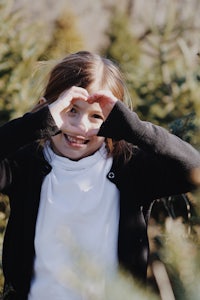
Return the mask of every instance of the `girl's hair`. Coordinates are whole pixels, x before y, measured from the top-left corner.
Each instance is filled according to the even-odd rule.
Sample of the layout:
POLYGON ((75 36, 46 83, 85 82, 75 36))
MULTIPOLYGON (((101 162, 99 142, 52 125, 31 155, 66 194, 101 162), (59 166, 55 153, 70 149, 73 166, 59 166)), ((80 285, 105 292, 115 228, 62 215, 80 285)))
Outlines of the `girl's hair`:
MULTIPOLYGON (((87 51, 81 51, 69 55, 55 65, 49 75, 49 77, 43 96, 46 99, 47 103, 52 103, 58 98, 61 93, 73 86, 78 86, 87 89, 90 94, 90 92, 102 89, 108 89, 113 93, 115 97, 124 102, 127 94, 127 91, 124 78, 118 67, 115 63, 108 59, 95 54, 93 54, 87 51)), ((115 156, 119 156, 122 154, 126 161, 131 153, 130 147, 125 141, 113 141, 110 139, 106 139, 106 141, 108 152, 115 156)))

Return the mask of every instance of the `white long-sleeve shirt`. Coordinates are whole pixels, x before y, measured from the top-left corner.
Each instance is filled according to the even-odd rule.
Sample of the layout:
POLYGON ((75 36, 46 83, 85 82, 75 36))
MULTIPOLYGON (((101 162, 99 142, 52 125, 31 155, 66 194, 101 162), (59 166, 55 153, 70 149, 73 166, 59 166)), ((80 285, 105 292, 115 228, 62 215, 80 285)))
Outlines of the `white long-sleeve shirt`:
POLYGON ((100 150, 91 156, 82 159, 78 161, 73 161, 57 155, 48 147, 45 148, 45 154, 53 169, 44 180, 42 187, 40 205, 36 227, 35 244, 35 248, 36 254, 34 266, 34 274, 28 299, 31 300, 47 300, 51 299, 60 300, 79 300, 88 299, 94 291, 98 293, 98 288, 102 289, 102 282, 98 279, 96 283, 92 273, 94 269, 100 271, 100 266, 104 271, 104 266, 107 270, 113 270, 117 265, 117 244, 119 213, 119 193, 115 185, 110 182, 106 177, 112 165, 112 157, 107 157, 105 145, 100 150))

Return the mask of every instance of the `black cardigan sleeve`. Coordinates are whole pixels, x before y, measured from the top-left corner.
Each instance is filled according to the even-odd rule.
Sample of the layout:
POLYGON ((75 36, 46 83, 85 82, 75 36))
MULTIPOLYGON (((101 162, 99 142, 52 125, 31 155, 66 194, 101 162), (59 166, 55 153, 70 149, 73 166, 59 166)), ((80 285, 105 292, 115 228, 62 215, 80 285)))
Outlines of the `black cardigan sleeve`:
POLYGON ((140 162, 135 164, 135 166, 140 163, 141 168, 137 169, 141 171, 137 175, 138 177, 142 177, 144 185, 149 190, 155 190, 155 195, 162 196, 169 192, 169 194, 174 193, 184 192, 194 186, 198 186, 200 183, 200 153, 192 146, 178 137, 170 133, 165 129, 152 123, 140 120, 137 114, 128 109, 121 101, 118 101, 108 117, 102 125, 98 134, 100 136, 109 137, 115 140, 120 140, 122 139, 137 146, 144 155, 139 156, 140 162), (193 176, 195 171, 195 176, 193 176))
POLYGON ((27 113, 23 116, 19 118, 13 120, 7 123, 0 127, 0 138, 1 142, 0 153, 0 160, 15 152, 21 147, 26 145, 38 139, 42 139, 42 138, 56 134, 59 131, 51 115, 48 107, 47 106, 36 112, 32 113, 27 113))
POLYGON ((40 110, 36 112, 32 113, 27 113, 23 116, 19 118, 13 120, 7 123, 0 127, 0 138, 1 142, 0 153, 0 189, 1 191, 12 182, 12 166, 14 162, 12 158, 15 153, 22 147, 27 145, 36 140, 44 138, 50 136, 54 135, 59 132, 59 131, 51 115, 48 107, 45 107, 40 110))

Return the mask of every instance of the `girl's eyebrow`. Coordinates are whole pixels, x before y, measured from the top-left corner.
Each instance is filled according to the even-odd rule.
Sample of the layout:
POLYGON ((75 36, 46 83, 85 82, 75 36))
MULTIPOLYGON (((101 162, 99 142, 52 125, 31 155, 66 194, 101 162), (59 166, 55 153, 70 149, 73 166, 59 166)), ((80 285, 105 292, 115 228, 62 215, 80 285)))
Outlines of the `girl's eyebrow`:
POLYGON ((78 105, 76 103, 72 103, 73 108, 74 107, 78 107, 78 105))
POLYGON ((92 113, 97 114, 103 115, 102 111, 98 110, 94 110, 93 112, 92 110, 92 113))
MULTIPOLYGON (((91 112, 95 114, 98 114, 103 115, 102 111, 101 110, 91 109, 90 112, 91 114, 91 112)), ((75 108, 80 109, 81 107, 76 103, 74 103, 73 106, 75 108)))
POLYGON ((103 114, 102 110, 93 109, 92 108, 89 112, 93 114, 96 114, 103 115, 103 114))

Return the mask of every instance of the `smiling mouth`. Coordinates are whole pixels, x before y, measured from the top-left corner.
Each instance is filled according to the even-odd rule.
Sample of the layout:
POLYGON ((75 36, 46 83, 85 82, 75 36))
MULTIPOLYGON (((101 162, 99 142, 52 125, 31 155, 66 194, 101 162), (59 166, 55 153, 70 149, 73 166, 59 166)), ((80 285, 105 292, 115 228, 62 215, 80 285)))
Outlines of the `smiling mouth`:
POLYGON ((80 138, 79 138, 65 134, 64 133, 65 139, 66 139, 68 143, 73 144, 83 145, 88 143, 89 141, 88 139, 80 138))

